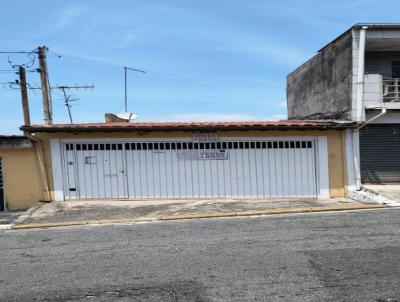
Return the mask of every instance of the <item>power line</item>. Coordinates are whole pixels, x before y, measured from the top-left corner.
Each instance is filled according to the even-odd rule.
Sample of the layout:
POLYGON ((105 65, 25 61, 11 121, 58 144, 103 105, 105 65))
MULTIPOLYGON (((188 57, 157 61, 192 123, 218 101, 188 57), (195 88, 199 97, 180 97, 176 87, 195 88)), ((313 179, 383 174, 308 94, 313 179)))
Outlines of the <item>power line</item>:
POLYGON ((48 48, 48 53, 51 53, 55 56, 59 58, 62 58, 62 56, 55 52, 49 49, 48 48))
POLYGON ((19 69, 20 65, 26 68, 30 68, 34 65, 36 60, 36 56, 38 53, 38 49, 36 48, 30 51, 0 51, 0 54, 4 54, 8 55, 7 61, 12 69, 19 69), (12 59, 13 55, 14 56, 19 54, 26 54, 28 61, 22 64, 15 64, 12 59))
POLYGON ((9 73, 18 73, 18 71, 14 69, 15 70, 0 70, 0 73, 6 74, 9 73))
POLYGON ((31 51, 0 51, 0 54, 27 54, 33 52, 31 51))

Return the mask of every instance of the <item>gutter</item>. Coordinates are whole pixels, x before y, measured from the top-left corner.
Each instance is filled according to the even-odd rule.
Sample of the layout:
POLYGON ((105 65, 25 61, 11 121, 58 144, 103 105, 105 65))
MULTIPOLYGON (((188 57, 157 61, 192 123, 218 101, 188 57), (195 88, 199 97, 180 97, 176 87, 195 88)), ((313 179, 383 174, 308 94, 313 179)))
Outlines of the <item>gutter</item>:
POLYGON ((42 183, 43 183, 44 187, 44 191, 45 191, 47 196, 47 200, 46 201, 50 202, 51 200, 50 190, 49 187, 47 174, 44 162, 43 145, 43 141, 42 141, 35 137, 29 134, 26 136, 33 141, 35 142, 35 147, 38 159, 41 172, 42 183))
POLYGON ((363 102, 364 84, 364 77, 365 55, 366 33, 367 28, 369 27, 363 25, 360 31, 359 42, 358 56, 357 79, 357 95, 356 102, 357 100, 356 111, 356 120, 360 122, 362 119, 363 112, 362 111, 363 107, 362 100, 363 102))
MULTIPOLYGON (((359 43, 358 55, 357 78, 357 84, 356 107, 356 115, 355 120, 358 122, 362 122, 363 116, 363 104, 364 82, 364 76, 365 54, 366 34, 367 26, 362 26, 360 30, 359 43)), ((362 190, 361 182, 360 161, 359 138, 359 130, 362 126, 357 128, 352 131, 353 162, 354 166, 356 192, 362 190)))

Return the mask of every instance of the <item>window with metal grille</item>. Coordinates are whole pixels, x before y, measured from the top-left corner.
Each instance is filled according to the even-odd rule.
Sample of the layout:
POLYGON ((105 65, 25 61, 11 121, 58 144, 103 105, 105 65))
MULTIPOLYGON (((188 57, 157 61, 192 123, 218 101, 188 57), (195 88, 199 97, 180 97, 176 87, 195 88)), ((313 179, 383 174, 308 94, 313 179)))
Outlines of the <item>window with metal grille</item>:
POLYGON ((312 141, 238 141, 234 142, 207 142, 203 143, 195 142, 148 142, 126 143, 116 143, 94 144, 74 144, 66 144, 65 147, 67 151, 71 151, 75 149, 79 151, 106 150, 193 150, 214 149, 218 150, 223 149, 305 149, 312 148, 312 141))

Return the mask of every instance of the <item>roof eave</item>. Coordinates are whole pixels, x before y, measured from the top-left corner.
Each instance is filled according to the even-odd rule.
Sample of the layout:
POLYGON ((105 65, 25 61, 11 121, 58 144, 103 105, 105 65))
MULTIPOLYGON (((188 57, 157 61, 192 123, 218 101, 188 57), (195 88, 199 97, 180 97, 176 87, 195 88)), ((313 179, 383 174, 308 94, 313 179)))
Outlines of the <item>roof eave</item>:
POLYGON ((83 132, 136 132, 175 131, 213 131, 217 130, 234 131, 248 131, 255 130, 259 131, 274 130, 327 130, 334 129, 341 130, 356 127, 352 124, 328 124, 326 125, 287 125, 257 126, 206 126, 198 127, 200 126, 188 126, 154 127, 136 127, 138 128, 130 127, 92 127, 94 128, 86 127, 61 128, 41 127, 30 127, 24 126, 20 128, 21 130, 32 133, 47 133, 66 132, 70 133, 83 132))
POLYGON ((350 32, 354 29, 360 29, 365 26, 366 26, 370 29, 388 29, 386 30, 395 29, 400 29, 400 23, 356 23, 344 32, 325 45, 316 52, 320 52, 344 37, 344 36, 350 32))

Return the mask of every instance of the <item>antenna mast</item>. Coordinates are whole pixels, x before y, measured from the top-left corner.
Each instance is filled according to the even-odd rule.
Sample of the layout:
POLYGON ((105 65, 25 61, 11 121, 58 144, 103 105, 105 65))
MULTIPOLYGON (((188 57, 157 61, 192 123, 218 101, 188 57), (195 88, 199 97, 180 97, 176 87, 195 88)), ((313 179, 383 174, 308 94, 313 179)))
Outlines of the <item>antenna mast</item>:
POLYGON ((127 87, 127 70, 129 70, 142 73, 146 73, 146 71, 141 70, 133 68, 126 67, 122 67, 124 68, 125 84, 125 112, 128 112, 128 104, 127 87))
POLYGON ((87 85, 77 86, 79 85, 71 86, 64 85, 60 86, 58 85, 54 87, 51 88, 56 88, 62 90, 64 97, 64 101, 65 105, 67 108, 69 116, 70 122, 72 125, 73 123, 73 121, 71 109, 72 105, 69 103, 71 102, 79 100, 78 98, 72 99, 70 95, 67 95, 66 90, 71 89, 78 89, 76 90, 83 89, 94 89, 94 85, 87 85))

